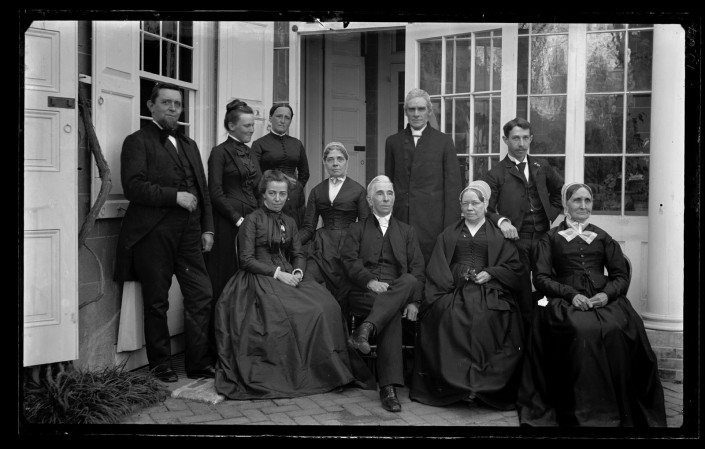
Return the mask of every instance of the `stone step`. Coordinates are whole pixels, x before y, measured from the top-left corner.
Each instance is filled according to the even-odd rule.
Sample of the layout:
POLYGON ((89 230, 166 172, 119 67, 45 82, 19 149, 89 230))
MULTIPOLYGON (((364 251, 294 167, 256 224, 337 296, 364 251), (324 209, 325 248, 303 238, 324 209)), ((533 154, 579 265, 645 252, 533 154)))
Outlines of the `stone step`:
POLYGON ((666 347, 683 349, 683 332, 664 331, 656 330, 646 329, 646 333, 652 347, 666 347))
POLYGON ((681 348, 666 347, 656 346, 652 346, 652 350, 653 350, 658 359, 666 358, 670 358, 683 359, 683 349, 681 348))

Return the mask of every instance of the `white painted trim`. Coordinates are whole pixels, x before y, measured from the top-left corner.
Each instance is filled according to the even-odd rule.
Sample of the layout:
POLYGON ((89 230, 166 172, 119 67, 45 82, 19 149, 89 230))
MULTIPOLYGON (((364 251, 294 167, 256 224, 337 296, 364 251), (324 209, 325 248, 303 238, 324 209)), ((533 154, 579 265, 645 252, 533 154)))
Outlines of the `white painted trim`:
POLYGON ((291 26, 295 25, 297 29, 296 33, 303 35, 353 32, 374 31, 378 31, 390 29, 398 29, 406 27, 409 22, 351 22, 344 28, 342 22, 322 22, 322 26, 314 22, 291 22, 291 26))

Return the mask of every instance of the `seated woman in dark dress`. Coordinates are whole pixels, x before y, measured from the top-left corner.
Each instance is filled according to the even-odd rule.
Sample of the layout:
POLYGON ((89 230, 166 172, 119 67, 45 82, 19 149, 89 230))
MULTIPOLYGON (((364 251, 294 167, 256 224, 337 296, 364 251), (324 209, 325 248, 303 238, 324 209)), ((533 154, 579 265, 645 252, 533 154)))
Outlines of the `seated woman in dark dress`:
POLYGON ((311 249, 306 268, 306 276, 324 284, 340 303, 344 301, 350 288, 340 258, 340 250, 349 226, 354 221, 366 219, 370 212, 366 196, 366 189, 354 180, 347 177, 349 155, 342 143, 330 142, 323 151, 323 160, 329 177, 313 188, 309 195, 304 222, 298 234, 302 245, 312 241, 311 249), (322 217, 322 227, 316 229, 320 217, 322 217))
POLYGON ((464 400, 471 402, 478 400, 498 409, 509 410, 515 407, 518 375, 523 353, 523 336, 521 318, 513 292, 520 287, 520 280, 524 270, 514 243, 504 238, 502 233, 485 215, 491 192, 489 185, 483 181, 473 181, 460 194, 460 205, 463 218, 454 225, 447 227, 438 238, 426 269, 426 294, 419 311, 419 327, 416 343, 414 369, 410 391, 410 399, 430 405, 441 406, 464 400))
POLYGON ((645 427, 666 425, 663 390, 658 376, 657 361, 646 335, 642 320, 625 296, 629 286, 628 270, 619 243, 602 229, 588 222, 592 207, 592 191, 586 184, 572 183, 564 186, 562 191, 565 219, 560 225, 548 231, 537 248, 537 275, 534 281, 536 289, 546 296, 535 308, 533 323, 528 342, 518 400, 520 424, 531 426, 600 426, 645 427))
POLYGON ((305 261, 296 233, 297 229, 293 219, 281 212, 290 188, 290 181, 281 171, 269 170, 263 174, 259 187, 264 204, 246 217, 238 235, 240 269, 225 286, 216 307, 215 318, 216 340, 219 360, 216 368, 215 385, 216 391, 231 399, 286 398, 328 392, 356 381, 351 368, 340 308, 333 296, 319 283, 303 278, 305 261))

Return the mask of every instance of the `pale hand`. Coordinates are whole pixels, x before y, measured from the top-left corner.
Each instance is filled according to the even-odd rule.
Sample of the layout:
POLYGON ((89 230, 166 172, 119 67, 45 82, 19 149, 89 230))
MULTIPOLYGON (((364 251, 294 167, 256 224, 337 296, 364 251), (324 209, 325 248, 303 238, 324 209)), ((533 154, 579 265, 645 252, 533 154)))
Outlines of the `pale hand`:
POLYGON ((192 194, 188 192, 177 192, 177 205, 188 210, 189 212, 193 212, 196 209, 198 202, 197 198, 192 194))
POLYGON ((589 298, 589 300, 593 307, 597 308, 599 307, 603 307, 607 304, 608 300, 608 297, 606 293, 602 292, 600 292, 593 296, 594 297, 589 298))
POLYGON ((515 240, 519 238, 517 230, 511 223, 509 220, 503 220, 500 226, 500 228, 505 238, 508 239, 515 240))
POLYGON ((418 308, 416 304, 412 302, 407 305, 402 314, 402 318, 406 318, 411 321, 416 321, 418 316, 418 308))
POLYGON ((577 308, 578 308, 583 311, 586 311, 592 308, 593 306, 589 299, 585 296, 581 294, 576 294, 572 301, 572 305, 577 308))
POLYGON ((378 293, 382 293, 387 291, 389 287, 389 284, 385 282, 381 282, 376 280, 372 280, 367 283, 367 288, 374 292, 378 293))
POLYGON ((203 233, 201 237, 202 247, 202 251, 205 252, 210 252, 213 246, 214 240, 213 234, 209 233, 203 233))
POLYGON ((279 271, 277 275, 276 279, 286 284, 294 287, 298 286, 301 279, 300 275, 295 275, 283 271, 279 271))
POLYGON ((491 275, 485 271, 481 271, 481 272, 477 274, 474 280, 475 283, 479 284, 483 284, 487 282, 492 279, 491 275))

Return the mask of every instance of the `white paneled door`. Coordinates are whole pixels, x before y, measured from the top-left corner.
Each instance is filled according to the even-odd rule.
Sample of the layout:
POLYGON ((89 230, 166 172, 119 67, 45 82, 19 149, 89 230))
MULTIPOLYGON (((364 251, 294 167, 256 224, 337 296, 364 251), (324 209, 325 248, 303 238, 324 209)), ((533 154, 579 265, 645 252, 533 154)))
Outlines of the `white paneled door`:
POLYGON ((30 366, 78 359, 78 308, 77 141, 77 32, 75 21, 36 21, 25 31, 24 126, 23 305, 23 366, 30 366))

